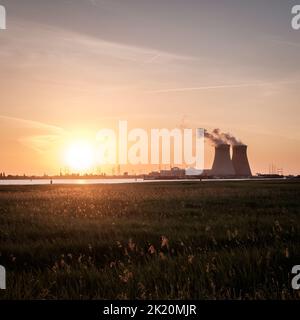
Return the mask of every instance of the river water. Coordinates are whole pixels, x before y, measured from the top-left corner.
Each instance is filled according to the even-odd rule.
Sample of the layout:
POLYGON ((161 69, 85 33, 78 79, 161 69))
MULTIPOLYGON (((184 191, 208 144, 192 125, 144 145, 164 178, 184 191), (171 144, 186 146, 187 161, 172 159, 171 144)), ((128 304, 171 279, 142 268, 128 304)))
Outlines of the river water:
MULTIPOLYGON (((136 178, 112 179, 106 178, 108 179, 52 179, 52 183, 56 185, 70 184, 77 185, 102 184, 122 184, 139 183, 162 182, 196 182, 200 180, 196 179, 185 179, 163 180, 144 180, 140 178, 136 178)), ((7 185, 50 185, 51 179, 23 179, 9 180, 5 179, 0 181, 0 185, 4 186, 7 185)), ((260 178, 253 178, 249 179, 202 179, 201 181, 233 181, 254 180, 272 180, 274 179, 260 178)), ((275 180, 281 180, 280 178, 275 180)))

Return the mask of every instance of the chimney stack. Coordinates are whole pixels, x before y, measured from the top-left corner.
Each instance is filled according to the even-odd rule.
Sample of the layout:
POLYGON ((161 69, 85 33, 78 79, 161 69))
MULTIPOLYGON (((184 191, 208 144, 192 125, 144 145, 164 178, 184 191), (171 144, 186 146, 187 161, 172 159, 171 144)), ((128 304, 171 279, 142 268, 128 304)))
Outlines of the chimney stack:
POLYGON ((232 162, 237 176, 244 177, 248 177, 252 176, 252 175, 247 155, 247 146, 245 145, 234 145, 233 147, 232 162))
POLYGON ((235 176, 235 172, 232 161, 231 162, 230 151, 230 145, 228 144, 217 144, 215 148, 215 156, 212 168, 210 173, 214 176, 228 177, 229 176, 235 176))

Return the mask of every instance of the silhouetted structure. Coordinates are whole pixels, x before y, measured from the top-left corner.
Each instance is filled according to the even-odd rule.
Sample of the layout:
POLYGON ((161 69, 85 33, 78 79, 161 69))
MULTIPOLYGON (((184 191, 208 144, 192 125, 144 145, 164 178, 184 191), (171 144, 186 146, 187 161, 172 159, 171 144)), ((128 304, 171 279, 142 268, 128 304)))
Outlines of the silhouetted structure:
POLYGON ((234 145, 233 147, 232 162, 235 172, 236 175, 242 177, 251 177, 252 175, 247 155, 247 146, 245 145, 234 145))
POLYGON ((212 168, 210 172, 210 175, 215 176, 226 177, 235 175, 235 171, 231 160, 230 153, 230 145, 228 144, 219 144, 215 146, 215 156, 212 168))

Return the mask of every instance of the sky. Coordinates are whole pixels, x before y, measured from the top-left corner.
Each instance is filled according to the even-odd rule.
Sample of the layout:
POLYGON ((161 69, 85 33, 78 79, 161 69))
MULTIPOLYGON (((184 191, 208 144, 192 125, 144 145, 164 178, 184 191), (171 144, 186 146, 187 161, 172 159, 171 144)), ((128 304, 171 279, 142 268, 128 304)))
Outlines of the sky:
MULTIPOLYGON (((0 4, 5 6, 7 13, 7 30, 0 30, 0 140, 1 146, 0 171, 16 174, 56 174, 65 164, 62 156, 68 145, 77 139, 94 139, 96 132, 102 128, 114 128, 120 120, 127 120, 132 128, 172 128, 180 126, 205 128, 209 130, 216 128, 232 133, 248 145, 248 153, 252 172, 267 172, 270 164, 283 169, 285 174, 300 174, 299 90, 300 86, 300 32, 291 28, 291 9, 298 1, 259 0, 150 0, 0 0, 0 4)), ((205 149, 206 167, 210 167, 213 157, 213 148, 208 142, 205 149)))

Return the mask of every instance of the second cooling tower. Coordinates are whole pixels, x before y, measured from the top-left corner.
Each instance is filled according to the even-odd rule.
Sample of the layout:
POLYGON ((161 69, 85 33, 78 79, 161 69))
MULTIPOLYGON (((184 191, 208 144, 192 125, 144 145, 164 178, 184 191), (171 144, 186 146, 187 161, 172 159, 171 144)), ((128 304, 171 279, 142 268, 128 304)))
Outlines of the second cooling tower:
POLYGON ((252 176, 252 175, 247 155, 247 146, 245 145, 234 145, 233 148, 232 158, 232 162, 235 172, 237 176, 245 177, 249 177, 252 176))
POLYGON ((230 145, 228 144, 220 144, 215 147, 215 156, 212 168, 210 174, 214 176, 219 176, 223 177, 230 176, 234 176, 235 172, 232 161, 231 162, 230 151, 230 145))

